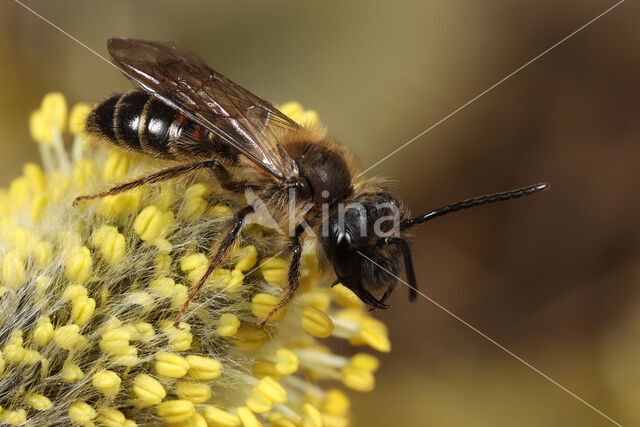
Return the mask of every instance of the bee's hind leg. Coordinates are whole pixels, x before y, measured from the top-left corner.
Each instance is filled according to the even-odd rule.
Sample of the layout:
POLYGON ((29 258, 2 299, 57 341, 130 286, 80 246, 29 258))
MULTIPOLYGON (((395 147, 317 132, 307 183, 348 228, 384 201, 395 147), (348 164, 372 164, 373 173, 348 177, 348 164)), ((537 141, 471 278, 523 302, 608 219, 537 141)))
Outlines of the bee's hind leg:
POLYGON ((79 202, 92 199, 100 198, 117 194, 130 190, 143 185, 156 183, 177 177, 190 172, 201 169, 209 169, 212 171, 222 187, 228 190, 235 191, 242 191, 244 184, 239 182, 232 181, 231 177, 227 170, 216 159, 177 166, 162 170, 152 174, 127 183, 116 186, 106 191, 90 195, 82 196, 78 197, 72 202, 75 207, 79 202))
POLYGON ((249 205, 236 213, 233 219, 231 229, 221 242, 214 253, 215 246, 211 248, 209 256, 209 264, 206 271, 198 281, 191 286, 191 292, 179 313, 173 325, 176 328, 180 329, 179 323, 191 302, 205 283, 215 268, 216 268, 226 259, 238 238, 240 234, 245 217, 253 212, 254 208, 249 205))

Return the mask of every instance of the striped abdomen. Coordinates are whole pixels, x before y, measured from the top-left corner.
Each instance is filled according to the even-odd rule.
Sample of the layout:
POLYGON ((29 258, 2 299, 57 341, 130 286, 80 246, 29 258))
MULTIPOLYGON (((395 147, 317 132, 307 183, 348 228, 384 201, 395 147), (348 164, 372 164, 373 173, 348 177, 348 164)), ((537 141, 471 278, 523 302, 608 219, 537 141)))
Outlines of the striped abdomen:
POLYGON ((87 119, 87 132, 104 137, 119 147, 143 153, 155 157, 170 159, 200 158, 209 159, 214 157, 234 162, 238 153, 228 144, 221 141, 209 130, 187 118, 177 110, 172 108, 156 98, 142 91, 134 90, 126 93, 111 96, 96 106, 87 119))

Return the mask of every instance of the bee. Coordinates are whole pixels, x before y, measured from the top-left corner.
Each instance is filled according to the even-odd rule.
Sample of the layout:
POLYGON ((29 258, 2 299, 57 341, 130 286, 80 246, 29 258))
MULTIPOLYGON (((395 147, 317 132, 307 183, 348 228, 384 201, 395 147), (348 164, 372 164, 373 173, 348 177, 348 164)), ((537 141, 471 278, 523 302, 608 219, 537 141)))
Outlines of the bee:
MULTIPOLYGON (((322 265, 333 270, 336 282, 347 287, 371 308, 388 308, 386 302, 404 269, 409 287, 410 300, 416 300, 417 286, 407 232, 413 226, 458 210, 530 194, 548 188, 548 184, 540 184, 451 204, 416 217, 410 217, 402 202, 393 195, 388 182, 381 179, 361 179, 354 154, 335 140, 326 138, 322 129, 309 129, 299 125, 276 108, 207 66, 199 57, 172 44, 114 37, 107 42, 113 63, 138 87, 128 92, 111 96, 97 105, 87 118, 87 132, 107 140, 121 148, 161 159, 172 160, 178 164, 96 194, 77 197, 74 202, 114 195, 142 185, 154 184, 199 170, 208 170, 223 189, 238 193, 253 191, 279 223, 286 223, 291 261, 287 277, 288 283, 278 303, 258 325, 264 326, 271 316, 291 300, 299 285, 303 235, 307 231, 313 235, 322 265)), ((207 270, 194 285, 175 322, 176 327, 188 306, 215 269, 225 262, 237 240, 247 216, 256 210, 254 203, 249 203, 234 215, 223 238, 213 244, 209 253, 207 270)))

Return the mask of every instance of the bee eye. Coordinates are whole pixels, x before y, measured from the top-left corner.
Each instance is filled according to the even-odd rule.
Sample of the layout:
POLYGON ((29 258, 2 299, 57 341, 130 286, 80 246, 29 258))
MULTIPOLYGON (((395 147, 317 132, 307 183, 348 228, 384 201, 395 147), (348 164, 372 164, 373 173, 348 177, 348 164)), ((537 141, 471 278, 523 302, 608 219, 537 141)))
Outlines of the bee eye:
POLYGON ((347 246, 351 245, 352 241, 352 239, 351 235, 347 232, 343 232, 341 231, 336 237, 336 245, 341 246, 347 246))

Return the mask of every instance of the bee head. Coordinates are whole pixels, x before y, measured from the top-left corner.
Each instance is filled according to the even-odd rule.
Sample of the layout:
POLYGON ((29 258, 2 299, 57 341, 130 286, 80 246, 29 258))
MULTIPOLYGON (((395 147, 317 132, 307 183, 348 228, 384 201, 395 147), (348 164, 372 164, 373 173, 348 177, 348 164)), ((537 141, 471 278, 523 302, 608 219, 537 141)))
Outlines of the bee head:
MULTIPOLYGON (((352 290, 361 300, 372 308, 388 308, 385 302, 391 293, 404 267, 411 286, 415 289, 415 283, 408 244, 400 235, 400 225, 404 215, 401 203, 388 193, 362 193, 347 205, 339 205, 332 213, 326 217, 320 241, 326 256, 332 265, 337 278, 336 283, 340 283, 352 290), (379 298, 373 294, 382 294, 379 298)), ((415 291, 411 289, 410 294, 412 301, 415 297, 415 291)))

